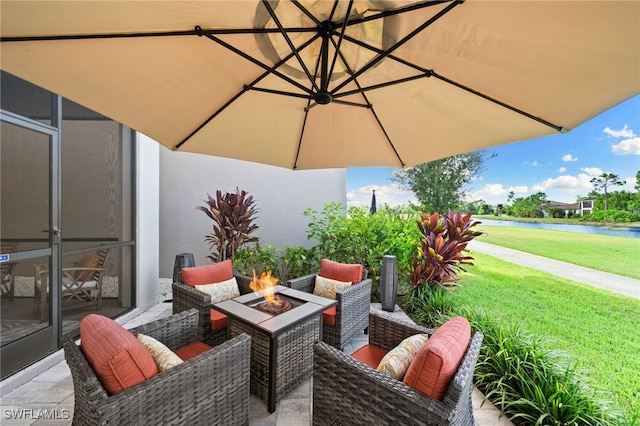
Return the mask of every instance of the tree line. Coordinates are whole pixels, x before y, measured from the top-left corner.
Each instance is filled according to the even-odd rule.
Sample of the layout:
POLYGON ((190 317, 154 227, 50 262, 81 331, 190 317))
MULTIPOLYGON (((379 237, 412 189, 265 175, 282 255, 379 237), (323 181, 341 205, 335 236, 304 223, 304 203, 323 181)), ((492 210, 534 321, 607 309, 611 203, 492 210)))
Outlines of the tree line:
MULTIPOLYGON (((392 180, 414 193, 419 205, 409 206, 427 212, 444 212, 455 210, 477 214, 507 215, 516 217, 529 218, 543 217, 547 215, 558 218, 580 216, 572 211, 567 212, 561 207, 549 207, 546 193, 540 192, 524 197, 515 197, 514 192, 509 193, 506 204, 490 205, 483 200, 478 200, 471 202, 465 201, 467 194, 466 189, 474 177, 479 176, 485 168, 485 161, 496 156, 483 150, 441 159, 392 172, 392 180)), ((603 219, 614 221, 623 216, 623 221, 638 221, 640 217, 636 217, 640 212, 640 170, 636 175, 635 192, 613 189, 624 184, 615 173, 603 173, 590 179, 595 188, 586 196, 578 196, 576 201, 593 200, 592 210, 594 221, 600 216, 614 219, 603 219)))

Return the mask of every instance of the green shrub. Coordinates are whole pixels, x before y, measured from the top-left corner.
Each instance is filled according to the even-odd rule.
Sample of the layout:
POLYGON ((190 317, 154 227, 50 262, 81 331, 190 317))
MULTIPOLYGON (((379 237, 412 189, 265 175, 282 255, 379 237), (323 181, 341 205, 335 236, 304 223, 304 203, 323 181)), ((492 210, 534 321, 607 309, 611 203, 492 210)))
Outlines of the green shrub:
POLYGON ((326 258, 339 262, 363 264, 374 284, 372 289, 373 299, 378 300, 379 292, 378 285, 383 255, 396 256, 401 289, 407 287, 406 277, 408 277, 412 262, 418 249, 419 232, 415 225, 413 213, 400 213, 388 208, 379 209, 376 214, 370 214, 368 209, 351 207, 346 214, 342 205, 338 203, 328 203, 321 212, 309 209, 304 213, 311 218, 307 232, 309 240, 315 240, 316 244, 312 249, 314 262, 326 258))
POLYGON ((634 214, 630 212, 626 211, 614 210, 609 210, 605 211, 595 211, 588 215, 583 216, 580 220, 583 221, 597 222, 614 223, 625 223, 636 222, 640 221, 640 215, 634 214))
POLYGON ((313 248, 308 249, 300 246, 296 247, 292 247, 286 246, 284 251, 281 253, 278 264, 278 271, 280 279, 283 281, 315 273, 319 270, 320 259, 318 259, 313 248))
POLYGON ((549 350, 540 339, 522 329, 520 325, 493 318, 482 311, 468 308, 458 308, 457 313, 469 319, 474 330, 480 330, 485 334, 480 356, 475 370, 474 383, 501 411, 505 415, 517 425, 612 425, 631 424, 628 419, 624 419, 619 410, 612 409, 604 396, 585 384, 574 363, 566 355, 549 350))
POLYGON ((452 292, 439 286, 422 286, 417 288, 407 296, 407 300, 403 307, 408 314, 412 317, 415 322, 429 328, 436 328, 453 315, 456 304, 452 292))
POLYGON ((548 214, 553 218, 564 218, 566 213, 562 208, 556 207, 551 208, 547 209, 548 214))
MULTIPOLYGON (((274 273, 274 275, 278 273, 278 257, 277 250, 272 246, 268 244, 262 246, 258 243, 254 244, 256 245, 243 247, 237 250, 233 265, 235 271, 246 276, 253 276, 253 270, 259 277, 262 272, 270 270, 274 273)), ((279 279, 279 275, 276 275, 279 279)))

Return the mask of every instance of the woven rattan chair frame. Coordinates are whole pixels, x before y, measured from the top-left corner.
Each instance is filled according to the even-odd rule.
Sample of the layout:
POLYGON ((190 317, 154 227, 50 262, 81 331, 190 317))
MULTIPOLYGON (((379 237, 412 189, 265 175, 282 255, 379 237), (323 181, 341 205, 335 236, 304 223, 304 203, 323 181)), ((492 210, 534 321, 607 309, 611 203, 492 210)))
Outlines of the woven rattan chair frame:
MULTIPOLYGON (((217 345, 229 339, 229 329, 212 331, 210 323, 211 317, 210 313, 211 305, 211 296, 194 288, 178 282, 172 284, 173 312, 174 314, 191 309, 195 309, 199 312, 198 327, 200 335, 200 339, 204 342, 212 346, 217 345)), ((240 274, 234 273, 239 288, 240 294, 246 294, 252 291, 249 286, 252 278, 240 274)))
MULTIPOLYGON (((368 327, 369 319, 369 312, 371 304, 371 293, 372 281, 367 278, 367 270, 363 268, 363 278, 361 282, 353 284, 343 291, 336 293, 336 326, 323 324, 323 342, 341 350, 344 348, 345 344, 368 327)), ((292 288, 309 293, 313 293, 317 274, 309 275, 289 280, 286 285, 292 288)))
MULTIPOLYGON (((65 357, 71 371, 74 387, 73 425, 83 426, 100 425, 158 425, 162 424, 181 425, 247 425, 248 421, 250 390, 249 383, 250 337, 242 334, 171 369, 113 396, 108 395, 86 360, 80 348, 75 342, 71 334, 63 336, 65 357)), ((158 339, 172 350, 198 340, 198 311, 190 310, 131 329, 133 333, 142 333, 158 339)))
MULTIPOLYGON (((323 425, 343 425, 352 424, 355 418, 358 424, 393 425, 428 425, 437 426, 444 425, 471 426, 475 425, 472 406, 472 385, 473 375, 483 337, 478 331, 470 341, 470 345, 442 401, 430 398, 399 381, 364 364, 324 343, 318 343, 314 347, 313 402, 313 424, 318 426, 323 425)), ((394 319, 387 314, 373 311, 370 315, 369 342, 388 350, 394 348, 405 338, 415 334, 425 333, 431 335, 432 330, 394 319)))

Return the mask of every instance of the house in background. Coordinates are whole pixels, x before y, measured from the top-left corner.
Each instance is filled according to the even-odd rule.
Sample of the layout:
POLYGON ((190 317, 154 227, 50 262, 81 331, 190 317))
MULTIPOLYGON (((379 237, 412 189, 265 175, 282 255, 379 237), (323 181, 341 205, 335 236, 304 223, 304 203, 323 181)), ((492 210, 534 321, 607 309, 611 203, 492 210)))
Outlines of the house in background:
POLYGON ((548 201, 542 208, 543 213, 545 217, 549 217, 548 209, 555 208, 562 208, 565 212, 565 217, 570 213, 576 214, 581 217, 590 214, 593 210, 595 200, 591 199, 586 199, 571 204, 562 202, 554 201, 548 201))
POLYGON ((12 264, 11 289, 0 300, 1 335, 0 364, 2 379, 59 349, 60 335, 76 330, 82 317, 96 311, 96 304, 63 310, 61 268, 77 262, 83 254, 109 249, 102 293, 101 315, 116 317, 134 308, 144 308, 159 302, 161 279, 171 279, 176 253, 193 252, 197 264, 206 263, 209 249, 203 237, 211 231, 211 219, 195 208, 217 190, 230 191, 240 188, 253 195, 259 210, 257 236, 277 248, 310 244, 306 233, 309 219, 302 214, 306 208, 321 210, 327 202, 337 201, 346 206, 346 169, 295 171, 247 162, 186 153, 171 152, 146 136, 100 114, 2 71, 0 78, 0 238, 3 248, 12 246, 2 261, 12 264), (45 313, 34 305, 35 293, 34 268, 36 264, 47 265, 45 313))

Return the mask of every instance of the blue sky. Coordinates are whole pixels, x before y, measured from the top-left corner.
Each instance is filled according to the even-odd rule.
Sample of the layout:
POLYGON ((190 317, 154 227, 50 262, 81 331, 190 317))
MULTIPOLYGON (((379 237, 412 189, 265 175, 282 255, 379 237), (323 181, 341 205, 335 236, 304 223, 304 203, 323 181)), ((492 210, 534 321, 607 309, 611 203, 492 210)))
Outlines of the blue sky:
MULTIPOLYGON (((586 195, 594 188, 589 179, 604 172, 617 174, 626 185, 614 189, 633 191, 636 173, 640 168, 640 95, 637 95, 575 128, 567 133, 533 139, 486 149, 498 156, 485 161, 485 169, 480 176, 476 176, 467 189, 469 194, 468 201, 482 199, 491 204, 506 203, 509 191, 513 191, 516 197, 525 197, 537 192, 545 192, 548 200, 573 203, 578 195, 586 195)), ((370 206, 372 189, 376 189, 378 207, 385 204, 393 206, 415 202, 413 194, 398 187, 389 179, 394 168, 348 168, 347 173, 347 197, 349 206, 370 206)))

